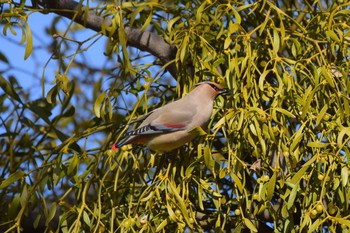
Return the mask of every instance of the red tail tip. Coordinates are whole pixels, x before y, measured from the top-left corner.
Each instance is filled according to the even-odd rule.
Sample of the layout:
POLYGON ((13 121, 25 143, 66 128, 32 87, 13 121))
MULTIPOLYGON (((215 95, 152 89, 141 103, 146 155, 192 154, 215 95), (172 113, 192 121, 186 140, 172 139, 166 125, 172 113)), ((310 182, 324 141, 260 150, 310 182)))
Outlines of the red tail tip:
POLYGON ((120 149, 116 147, 116 144, 113 144, 112 146, 112 150, 117 151, 120 149))

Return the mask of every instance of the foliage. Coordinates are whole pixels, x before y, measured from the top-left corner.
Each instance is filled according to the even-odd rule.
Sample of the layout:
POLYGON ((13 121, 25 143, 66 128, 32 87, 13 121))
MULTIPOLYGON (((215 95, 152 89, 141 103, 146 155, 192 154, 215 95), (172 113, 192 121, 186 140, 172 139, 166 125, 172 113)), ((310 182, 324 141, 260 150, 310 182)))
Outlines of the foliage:
MULTIPOLYGON (((58 71, 49 91, 43 90, 43 98, 35 99, 21 88, 20 77, 8 76, 5 71, 0 78, 1 96, 1 125, 0 144, 1 174, 0 195, 2 206, 0 228, 9 231, 19 230, 34 210, 36 214, 30 225, 58 228, 64 232, 182 232, 188 230, 202 232, 232 230, 233 232, 252 231, 302 232, 343 231, 348 232, 350 228, 349 190, 350 90, 349 74, 350 8, 346 1, 200 1, 160 1, 143 2, 101 2, 95 7, 98 14, 112 18, 112 25, 103 25, 101 33, 109 37, 105 53, 118 66, 114 70, 108 67, 93 69, 87 64, 79 64, 75 58, 93 47, 95 41, 101 39, 97 34, 82 42, 67 38, 78 30, 74 24, 69 24, 64 34, 58 35, 57 24, 62 18, 56 18, 49 33, 54 33, 55 50, 49 62, 58 61, 58 71), (198 82, 207 79, 225 84, 231 91, 231 96, 226 99, 219 97, 209 127, 211 131, 181 149, 165 154, 155 154, 140 146, 125 146, 118 152, 111 150, 111 144, 119 140, 129 127, 127 123, 155 108, 185 94, 198 82), (178 67, 177 88, 173 88, 171 78, 166 71, 168 64, 159 65, 159 59, 127 46, 126 26, 152 31, 177 47, 175 61, 178 67), (76 75, 76 70, 98 77, 89 82, 83 77, 76 75), (73 53, 69 53, 74 43, 78 45, 73 53)), ((31 33, 35 28, 27 22, 31 12, 38 11, 44 13, 51 10, 8 2, 2 16, 3 34, 23 32, 20 43, 25 43, 24 58, 29 60, 34 51, 31 33)), ((1 53, 1 62, 8 63, 5 53, 1 53)))

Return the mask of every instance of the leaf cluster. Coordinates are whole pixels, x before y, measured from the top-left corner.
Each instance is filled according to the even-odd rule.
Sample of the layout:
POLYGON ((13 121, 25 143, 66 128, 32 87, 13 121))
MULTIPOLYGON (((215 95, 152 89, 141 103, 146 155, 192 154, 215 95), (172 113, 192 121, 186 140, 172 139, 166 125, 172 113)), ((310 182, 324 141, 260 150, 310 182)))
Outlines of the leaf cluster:
MULTIPOLYGON (((31 225, 57 228, 64 232, 182 232, 189 231, 208 232, 212 231, 253 232, 317 232, 342 230, 346 232, 350 229, 349 190, 350 90, 349 75, 349 3, 338 1, 222 1, 168 1, 101 3, 97 8, 98 13, 111 18, 112 25, 103 25, 102 34, 109 36, 105 54, 119 66, 111 71, 107 88, 100 77, 92 86, 93 99, 86 98, 87 93, 77 88, 81 80, 72 78, 76 57, 92 47, 96 37, 91 37, 80 43, 71 56, 62 56, 63 46, 70 43, 66 37, 60 37, 62 46, 56 52, 60 67, 52 88, 42 99, 33 101, 22 91, 16 78, 0 78, 1 96, 1 123, 5 131, 0 135, 1 157, 1 198, 4 202, 0 227, 19 232, 34 206, 41 206, 31 225), (185 94, 197 83, 204 80, 212 80, 226 85, 231 91, 230 97, 217 99, 208 131, 194 129, 202 136, 180 149, 161 156, 138 146, 125 146, 118 152, 111 150, 110 145, 120 139, 125 131, 131 128, 128 123, 154 108, 185 94), (160 64, 160 59, 128 47, 127 26, 135 27, 161 35, 167 42, 176 46, 177 52, 173 61, 178 68, 177 87, 172 89, 173 80, 165 72, 169 64, 160 64), (74 98, 83 98, 87 105, 82 109, 78 108, 74 98), (85 113, 95 114, 94 120, 74 117, 85 113), (93 137, 96 148, 88 147, 93 137)), ((4 26, 11 30, 11 19, 4 26)), ((96 73, 105 74, 106 70, 95 70, 96 73)))

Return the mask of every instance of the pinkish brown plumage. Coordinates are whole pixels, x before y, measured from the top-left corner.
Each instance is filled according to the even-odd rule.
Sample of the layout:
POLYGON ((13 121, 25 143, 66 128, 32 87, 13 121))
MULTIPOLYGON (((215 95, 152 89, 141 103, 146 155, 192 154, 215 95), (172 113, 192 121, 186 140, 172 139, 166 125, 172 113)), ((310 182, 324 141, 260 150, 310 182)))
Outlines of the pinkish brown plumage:
POLYGON ((127 133, 124 138, 114 147, 119 148, 126 144, 145 144, 152 150, 163 152, 170 151, 177 148, 194 139, 195 134, 188 132, 197 127, 206 127, 212 114, 214 100, 218 95, 227 93, 227 90, 223 89, 223 87, 213 82, 202 82, 197 84, 195 88, 187 95, 181 99, 170 103, 152 111, 136 121, 144 120, 143 121, 138 128, 127 133))

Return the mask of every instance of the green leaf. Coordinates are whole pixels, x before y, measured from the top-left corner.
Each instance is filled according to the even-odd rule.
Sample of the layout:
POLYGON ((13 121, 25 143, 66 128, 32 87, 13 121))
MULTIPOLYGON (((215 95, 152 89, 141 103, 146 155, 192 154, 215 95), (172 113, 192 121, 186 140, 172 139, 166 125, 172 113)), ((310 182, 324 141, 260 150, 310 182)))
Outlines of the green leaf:
POLYGON ((55 86, 51 88, 47 95, 46 99, 49 104, 54 104, 56 102, 56 98, 58 94, 58 87, 56 84, 55 86))
POLYGON ((205 164, 209 170, 210 169, 213 173, 214 169, 214 165, 215 161, 213 160, 210 148, 208 144, 206 146, 205 144, 204 151, 204 160, 205 164))
POLYGON ((240 130, 242 128, 245 117, 245 110, 242 109, 239 111, 240 113, 238 121, 236 130, 240 130))
POLYGON ((264 70, 264 72, 262 74, 261 76, 260 74, 259 81, 258 85, 260 90, 263 91, 264 89, 265 77, 266 79, 267 74, 269 74, 271 70, 270 69, 268 70, 264 70))
POLYGON ((12 219, 15 219, 18 213, 18 210, 20 206, 21 197, 20 194, 17 194, 13 199, 9 205, 7 206, 9 206, 8 211, 8 217, 12 219))
POLYGON ((45 225, 48 226, 50 222, 54 217, 56 213, 56 204, 57 203, 53 202, 50 208, 49 214, 48 215, 46 219, 45 225))
POLYGON ((240 179, 235 173, 231 172, 230 175, 233 179, 235 184, 240 192, 241 193, 243 192, 244 188, 244 187, 240 179))
POLYGON ((345 146, 343 145, 347 142, 349 142, 350 136, 350 127, 344 127, 339 133, 337 139, 337 144, 339 148, 341 148, 345 146), (348 138, 344 140, 344 136, 347 135, 348 137, 348 138))
POLYGON ((232 8, 231 6, 230 10, 232 10, 235 18, 235 23, 238 25, 240 25, 242 20, 240 15, 233 6, 232 8))
POLYGON ((267 190, 267 196, 266 194, 267 201, 271 201, 273 196, 276 184, 277 174, 276 176, 276 171, 274 171, 274 172, 268 183, 267 190))
POLYGON ((184 62, 185 58, 187 54, 188 44, 189 40, 189 36, 187 35, 184 37, 179 50, 180 50, 179 53, 180 51, 179 55, 180 53, 180 62, 184 62))
POLYGON ((175 221, 176 221, 176 217, 175 213, 172 209, 169 203, 167 201, 167 205, 166 205, 170 220, 175 221))
POLYGON ((302 124, 292 139, 293 140, 290 146, 290 152, 293 152, 296 148, 298 144, 299 144, 303 137, 303 131, 305 127, 305 123, 303 124, 302 124))
POLYGON ((307 224, 309 224, 311 219, 310 218, 310 217, 309 213, 306 213, 303 219, 303 221, 300 225, 300 232, 305 232, 301 230, 304 228, 307 224))
POLYGON ((79 164, 79 159, 77 154, 75 152, 72 158, 69 162, 69 164, 67 172, 68 175, 72 174, 73 171, 78 168, 79 164))
POLYGON ((311 102, 313 99, 314 95, 314 91, 312 90, 312 86, 310 85, 306 90, 304 94, 302 103, 301 104, 303 105, 302 109, 302 113, 301 118, 304 119, 309 110, 311 103, 311 102))
POLYGON ((175 23, 182 18, 179 16, 177 16, 173 18, 168 21, 168 24, 167 29, 169 32, 172 31, 172 28, 175 23))
POLYGON ((258 232, 257 228, 256 228, 252 222, 247 218, 244 218, 244 224, 253 232, 258 232))
POLYGON ((226 37, 225 41, 224 42, 224 49, 230 48, 229 47, 232 41, 231 37, 226 37))
POLYGON ((23 103, 22 101, 14 89, 14 87, 8 82, 7 81, 1 74, 0 77, 0 86, 4 91, 4 92, 15 100, 21 103, 23 103))
POLYGON ((315 230, 319 228, 323 222, 325 220, 321 218, 317 218, 310 227, 309 226, 308 232, 315 232, 315 230))
MULTIPOLYGON (((134 24, 134 22, 140 13, 142 11, 143 11, 146 6, 146 4, 143 4, 139 5, 135 10, 134 8, 131 15, 130 13, 130 23, 129 21, 130 26, 133 26, 134 24)), ((127 8, 126 4, 124 2, 123 4, 123 8, 127 8)))
POLYGON ((196 17, 196 23, 199 24, 201 23, 201 21, 203 13, 204 10, 207 5, 207 2, 205 1, 203 1, 201 5, 197 8, 196 17))
POLYGON ((188 166, 185 171, 185 176, 187 179, 191 177, 192 175, 192 173, 195 167, 198 166, 197 161, 197 160, 195 161, 188 166))
POLYGON ((196 126, 196 127, 192 129, 189 131, 187 131, 191 134, 194 134, 198 136, 203 136, 207 135, 207 132, 203 130, 203 128, 199 126, 196 126))
POLYGON ((321 67, 321 72, 323 76, 326 80, 329 85, 333 88, 335 87, 335 82, 333 76, 332 74, 331 76, 331 72, 324 66, 321 67))
POLYGON ((316 122, 316 126, 318 126, 326 113, 328 109, 328 104, 326 104, 321 110, 317 116, 316 122))
POLYGON ((276 28, 273 28, 273 50, 275 55, 277 55, 280 48, 280 37, 278 33, 276 28))
POLYGON ((18 171, 12 174, 0 184, 0 189, 3 189, 12 184, 23 177, 24 176, 27 174, 25 172, 20 170, 21 171, 18 171))
POLYGON ((295 174, 291 180, 291 183, 294 185, 298 184, 306 171, 309 167, 317 158, 317 156, 313 156, 312 158, 305 163, 299 171, 295 174))
POLYGON ((108 102, 108 112, 109 116, 108 114, 109 120, 109 121, 113 120, 113 105, 111 101, 111 98, 109 97, 107 98, 108 102))
POLYGON ((41 218, 41 214, 38 214, 36 218, 33 223, 33 227, 36 229, 37 228, 41 218))
POLYGON ((94 110, 96 117, 100 118, 101 116, 101 105, 104 100, 105 96, 106 93, 104 92, 102 92, 97 98, 94 105, 94 110))
POLYGON ((193 223, 189 221, 189 218, 187 209, 183 199, 182 199, 173 183, 174 182, 169 182, 169 185, 172 191, 173 196, 174 195, 178 205, 179 205, 181 211, 184 217, 187 224, 192 228, 193 223))
POLYGON ((287 204, 287 209, 290 209, 295 206, 295 199, 297 195, 299 187, 299 184, 295 184, 295 185, 292 189, 289 195, 288 201, 287 204))
POLYGON ((26 31, 26 43, 24 59, 26 60, 29 57, 32 52, 32 45, 33 47, 32 39, 32 35, 31 30, 28 24, 29 23, 25 23, 26 31))
POLYGON ((162 229, 163 231, 163 229, 169 222, 167 217, 166 219, 165 219, 157 226, 156 231, 156 232, 160 232, 162 229))
POLYGON ((203 203, 203 194, 204 196, 203 192, 203 188, 201 184, 198 184, 198 195, 197 193, 198 201, 198 205, 201 210, 204 210, 205 209, 203 203))
POLYGON ((341 178, 342 186, 345 187, 347 186, 349 175, 349 171, 347 166, 343 166, 341 170, 341 178))
POLYGON ((327 146, 331 144, 329 143, 324 143, 317 141, 313 141, 315 142, 310 142, 306 145, 309 147, 320 148, 328 147, 327 146))
POLYGON ((273 108, 273 110, 275 110, 287 116, 288 117, 292 118, 296 118, 295 115, 285 109, 276 107, 277 108, 273 108))
POLYGON ((221 225, 221 219, 219 214, 218 216, 215 224, 215 228, 219 228, 221 225))
POLYGON ((349 227, 350 229, 350 220, 349 220, 342 218, 334 217, 336 218, 332 218, 336 221, 335 222, 346 225, 348 229, 349 227))
POLYGON ((4 53, 0 52, 0 61, 5 62, 3 63, 9 64, 9 60, 7 58, 4 53))
POLYGON ((327 37, 336 42, 337 43, 341 42, 340 41, 338 37, 334 31, 330 30, 325 32, 327 37))
POLYGON ((86 211, 83 211, 83 219, 84 223, 85 223, 90 227, 91 226, 91 222, 89 216, 86 211))
POLYGON ((75 108, 72 106, 70 106, 62 115, 62 117, 69 117, 73 116, 75 112, 75 108))
POLYGON ((31 110, 32 112, 38 116, 49 125, 51 125, 51 122, 49 118, 52 115, 51 108, 52 110, 52 106, 45 100, 47 99, 36 99, 38 100, 31 101, 25 104, 27 108, 31 110))
POLYGON ((143 23, 143 25, 140 30, 143 31, 145 31, 150 24, 153 18, 152 19, 153 14, 152 13, 154 12, 150 12, 150 13, 147 18, 143 23))

